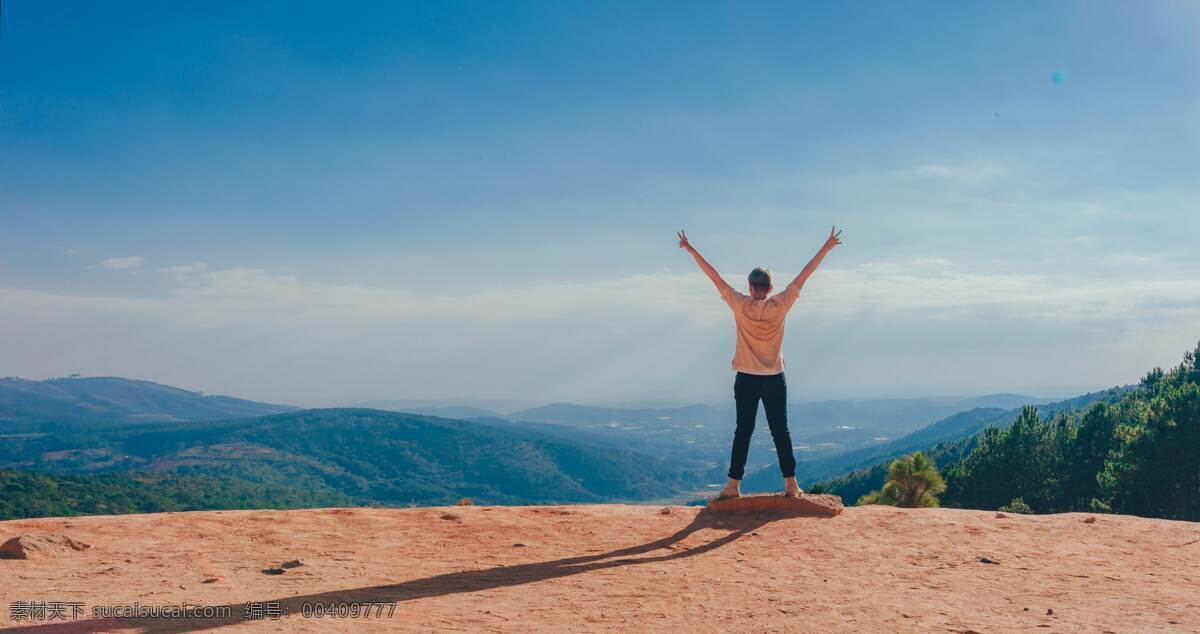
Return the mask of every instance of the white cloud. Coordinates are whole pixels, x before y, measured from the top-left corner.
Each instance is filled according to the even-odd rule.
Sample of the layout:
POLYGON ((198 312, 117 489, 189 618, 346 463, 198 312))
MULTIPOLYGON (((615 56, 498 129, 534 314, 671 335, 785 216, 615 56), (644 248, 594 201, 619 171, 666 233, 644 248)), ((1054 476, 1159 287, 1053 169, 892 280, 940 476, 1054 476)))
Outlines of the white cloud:
POLYGON ((124 257, 109 258, 100 262, 101 267, 120 270, 137 268, 143 265, 144 259, 140 256, 128 256, 124 257))
POLYGON ((1170 279, 1111 279, 1080 281, 998 271, 968 271, 943 260, 921 260, 908 263, 872 263, 846 269, 830 269, 819 273, 823 278, 808 295, 820 306, 819 311, 831 315, 846 315, 864 312, 992 311, 1015 317, 1091 322, 1107 320, 1154 320, 1151 306, 1182 305, 1200 309, 1200 280, 1192 278, 1170 279))
MULTIPOLYGON (((158 298, 97 297, 0 288, 0 340, 8 373, 50 376, 67 370, 146 377, 200 389, 304 404, 350 402, 386 397, 505 396, 551 400, 618 398, 636 393, 673 390, 690 398, 724 396, 733 337, 729 314, 710 282, 698 273, 654 273, 586 283, 558 282, 435 294, 361 284, 312 281, 250 268, 204 272, 195 283, 158 298)), ((1106 384, 1133 380, 1152 365, 1169 363, 1194 343, 1194 323, 1200 323, 1200 279, 1113 279, 1097 282, 988 270, 968 270, 945 258, 824 268, 811 279, 790 318, 785 349, 797 393, 816 396, 904 387, 934 393, 986 392, 1031 385, 1106 384)))
POLYGON ((157 271, 163 273, 184 274, 201 272, 207 268, 207 263, 200 261, 196 261, 189 264, 179 265, 161 268, 157 271))
POLYGON ((895 175, 907 179, 934 179, 945 182, 951 182, 969 186, 981 185, 1005 176, 1010 172, 1010 168, 1004 164, 990 159, 977 158, 972 160, 921 164, 907 169, 898 170, 895 175))

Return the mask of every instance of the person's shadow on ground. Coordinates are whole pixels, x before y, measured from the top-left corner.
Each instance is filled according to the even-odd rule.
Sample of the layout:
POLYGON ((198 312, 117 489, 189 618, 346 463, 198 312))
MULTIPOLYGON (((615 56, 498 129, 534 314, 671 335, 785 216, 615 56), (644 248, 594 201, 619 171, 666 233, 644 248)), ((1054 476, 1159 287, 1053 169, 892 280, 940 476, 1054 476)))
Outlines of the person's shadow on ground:
POLYGON ((136 628, 143 632, 191 632, 243 623, 255 622, 251 606, 278 605, 284 615, 300 617, 306 604, 371 603, 391 603, 519 585, 624 566, 683 559, 720 548, 773 521, 796 516, 775 513, 735 514, 716 513, 704 508, 687 527, 671 535, 648 543, 597 554, 502 566, 485 569, 454 572, 387 585, 350 589, 217 606, 195 607, 190 614, 230 612, 228 617, 167 619, 107 618, 19 627, 12 631, 31 632, 96 632, 136 628), (697 546, 651 556, 639 556, 668 548, 700 530, 708 528, 728 531, 725 535, 697 546))

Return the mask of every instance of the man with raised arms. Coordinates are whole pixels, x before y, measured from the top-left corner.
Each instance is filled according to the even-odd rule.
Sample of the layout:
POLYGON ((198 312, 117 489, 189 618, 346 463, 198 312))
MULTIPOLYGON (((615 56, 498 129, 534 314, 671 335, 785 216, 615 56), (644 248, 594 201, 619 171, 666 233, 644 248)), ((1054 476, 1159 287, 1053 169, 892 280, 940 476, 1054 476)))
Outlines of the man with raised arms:
POLYGON ((770 296, 773 286, 772 272, 764 267, 755 268, 748 276, 749 294, 740 293, 727 283, 690 242, 684 231, 678 232, 679 246, 691 254, 701 269, 713 282, 722 298, 732 310, 737 333, 732 368, 735 372, 734 393, 736 408, 736 429, 733 441, 727 484, 719 494, 720 498, 739 497, 751 437, 755 427, 758 404, 761 399, 776 449, 782 475, 785 480, 785 495, 798 496, 802 494, 795 477, 795 460, 787 422, 787 388, 784 374, 785 364, 781 354, 785 317, 797 299, 803 286, 829 252, 841 243, 839 230, 834 227, 819 251, 782 292, 770 296))

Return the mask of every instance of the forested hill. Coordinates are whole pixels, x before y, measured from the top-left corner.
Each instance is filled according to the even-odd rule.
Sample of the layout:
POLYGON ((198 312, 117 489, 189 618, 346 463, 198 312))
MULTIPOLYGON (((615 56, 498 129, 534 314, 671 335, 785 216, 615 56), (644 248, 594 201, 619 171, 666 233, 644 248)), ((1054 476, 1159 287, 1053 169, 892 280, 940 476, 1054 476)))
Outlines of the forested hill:
POLYGON ((590 502, 664 497, 699 484, 676 466, 647 455, 606 445, 601 439, 578 439, 526 429, 504 429, 462 421, 365 409, 306 410, 246 420, 136 425, 98 431, 9 434, 0 445, 0 468, 30 470, 60 474, 120 473, 132 477, 152 475, 200 475, 235 479, 250 484, 240 494, 287 499, 296 491, 310 491, 312 505, 336 498, 357 504, 394 505, 452 503, 462 497, 488 503, 590 502))
POLYGON ((152 382, 115 377, 88 377, 51 379, 39 381, 11 377, 0 379, 0 431, 23 424, 58 423, 97 425, 155 421, 199 421, 254 417, 297 410, 292 406, 263 403, 224 396, 208 395, 152 382))
POLYGON ((300 508, 316 506, 346 506, 354 504, 349 497, 335 492, 303 490, 289 485, 266 485, 239 478, 194 474, 151 473, 61 474, 0 470, 0 520, 40 517, 55 517, 97 514, 114 515, 119 514, 206 510, 272 508, 300 508))
MULTIPOLYGON (((803 482, 817 481, 858 469, 869 471, 873 466, 916 450, 930 450, 940 443, 960 444, 963 439, 969 439, 988 426, 1006 426, 1016 419, 1022 408, 977 407, 953 414, 894 440, 825 457, 803 460, 797 464, 797 478, 803 482)), ((1081 409, 1098 400, 1110 398, 1130 388, 1114 388, 1109 390, 1087 394, 1055 402, 1041 402, 1038 407, 1045 412, 1056 412, 1081 409)), ((774 465, 749 473, 743 482, 743 489, 751 491, 767 491, 779 488, 780 475, 774 465)))
MULTIPOLYGON (((1019 419, 1026 408, 1017 408, 1009 411, 991 411, 979 410, 957 414, 886 446, 887 452, 877 451, 870 453, 862 451, 843 455, 850 472, 814 485, 819 490, 840 494, 846 504, 853 504, 859 497, 882 487, 891 460, 914 451, 922 451, 940 466, 955 464, 975 449, 985 429, 1005 429, 1019 419)), ((1040 406, 1037 411, 1049 416, 1071 412, 1079 412, 1099 402, 1115 402, 1132 390, 1133 386, 1124 386, 1040 406)), ((831 472, 827 470, 823 475, 828 476, 831 472)))
MULTIPOLYGON (((991 426, 972 438, 936 446, 927 452, 941 469, 947 485, 941 505, 993 510, 1019 499, 1034 512, 1103 511, 1175 519, 1200 520, 1200 345, 1185 355, 1182 363, 1168 371, 1153 369, 1132 389, 1114 392, 1082 411, 1040 412, 1035 408, 1024 408, 1008 426, 991 426)), ((851 504, 860 496, 883 485, 888 462, 881 463, 821 485, 817 488, 839 494, 851 504)))

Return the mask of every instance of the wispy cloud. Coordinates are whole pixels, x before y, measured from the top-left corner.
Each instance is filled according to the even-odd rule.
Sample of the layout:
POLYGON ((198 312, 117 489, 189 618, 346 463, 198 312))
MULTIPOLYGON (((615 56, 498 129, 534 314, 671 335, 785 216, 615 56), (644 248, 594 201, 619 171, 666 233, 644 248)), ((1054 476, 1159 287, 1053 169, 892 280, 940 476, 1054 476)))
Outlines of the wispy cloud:
POLYGON ((1010 167, 998 161, 991 159, 977 158, 972 160, 962 161, 947 161, 921 164, 913 167, 897 171, 895 175, 907 179, 928 179, 935 180, 945 183, 953 183, 969 186, 983 185, 1007 175, 1010 171, 1010 167))
POLYGON ((188 264, 166 267, 158 269, 158 272, 165 273, 180 274, 197 273, 207 269, 207 263, 200 261, 196 261, 188 264))
POLYGON ((1150 320, 1158 317, 1151 308, 1169 305, 1190 307, 1200 315, 1200 281, 1193 278, 1165 279, 1111 279, 1088 281, 995 271, 971 271, 944 260, 919 260, 899 263, 870 263, 855 267, 822 271, 824 280, 809 293, 819 312, 831 315, 846 315, 867 312, 941 312, 951 314, 978 311, 1023 318, 1093 322, 1109 320, 1150 320))
POLYGON ((140 256, 133 256, 109 258, 100 262, 99 265, 104 268, 119 270, 130 269, 141 267, 144 263, 144 259, 140 256))
MULTIPOLYGON (((203 315, 206 306, 228 311, 284 310, 294 314, 353 316, 354 320, 450 319, 482 323, 513 322, 539 322, 620 314, 632 320, 651 316, 707 324, 725 319, 724 309, 709 281, 697 273, 675 274, 665 272, 583 283, 548 283, 517 287, 494 287, 465 294, 424 294, 398 288, 312 281, 243 267, 204 274, 205 284, 176 289, 164 303, 185 305, 203 315)), ((988 311, 1027 318, 1086 321, 1151 318, 1146 312, 1151 306, 1186 305, 1200 309, 1200 281, 1192 278, 1144 280, 1107 280, 1090 282, 1000 271, 971 271, 943 258, 924 258, 898 262, 877 262, 819 271, 803 292, 806 315, 836 319, 858 314, 988 311)), ((741 278, 728 278, 738 288, 741 278)))
MULTIPOLYGON (((649 389, 685 391, 690 398, 722 394, 734 335, 729 314, 710 282, 698 273, 659 272, 591 282, 491 286, 451 293, 427 293, 401 288, 317 281, 242 267, 202 273, 195 283, 156 298, 72 295, 0 288, 0 347, 23 367, 44 367, 50 376, 62 367, 173 380, 200 388, 302 403, 362 400, 387 396, 439 397, 459 393, 562 399, 615 398, 649 389)), ((820 390, 904 388, 929 392, 993 390, 1032 385, 1105 384, 1133 380, 1152 365, 1172 362, 1180 351, 1194 344, 1194 323, 1200 323, 1200 279, 1112 279, 1093 283, 992 270, 970 270, 948 259, 928 258, 823 269, 809 282, 790 318, 785 353, 801 394, 823 396, 820 390)))

